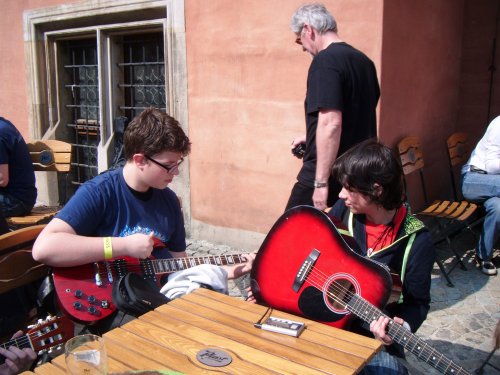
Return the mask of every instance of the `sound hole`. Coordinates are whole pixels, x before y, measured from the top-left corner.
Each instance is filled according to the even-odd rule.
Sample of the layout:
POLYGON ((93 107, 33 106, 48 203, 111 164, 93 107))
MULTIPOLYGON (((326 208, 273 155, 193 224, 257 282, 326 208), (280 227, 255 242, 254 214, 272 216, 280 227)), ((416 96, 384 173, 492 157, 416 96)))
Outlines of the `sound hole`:
POLYGON ((350 301, 352 297, 356 292, 354 285, 349 280, 342 278, 338 278, 331 283, 328 288, 327 298, 328 302, 334 309, 339 311, 344 310, 350 301))

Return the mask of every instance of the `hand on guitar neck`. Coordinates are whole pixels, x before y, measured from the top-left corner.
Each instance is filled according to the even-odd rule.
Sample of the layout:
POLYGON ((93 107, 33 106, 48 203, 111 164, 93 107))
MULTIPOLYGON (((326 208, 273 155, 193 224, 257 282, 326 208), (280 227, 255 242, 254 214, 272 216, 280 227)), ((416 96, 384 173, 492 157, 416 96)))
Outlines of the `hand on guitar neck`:
MULTIPOLYGON (((385 345, 392 345, 394 341, 391 336, 387 333, 387 329, 389 324, 391 320, 385 316, 381 316, 376 320, 375 320, 370 323, 370 330, 373 334, 375 338, 382 342, 385 345)), ((409 329, 409 325, 407 323, 405 324, 404 320, 398 317, 394 317, 393 321, 398 324, 404 327, 409 329)))
MULTIPOLYGON (((0 375, 11 375, 17 374, 21 372, 29 370, 37 356, 35 352, 31 347, 23 348, 22 349, 14 345, 7 348, 0 347, 0 355, 4 357, 5 361, 0 367, 0 375)), ((19 338, 23 335, 22 331, 19 331, 13 335, 11 339, 12 340, 19 338)))
POLYGON ((52 316, 48 316, 45 320, 40 320, 35 324, 28 327, 29 329, 24 335, 22 331, 16 332, 8 342, 0 343, 0 375, 12 375, 29 370, 37 356, 37 355, 52 349, 60 347, 64 344, 64 342, 73 336, 74 326, 72 322, 63 316, 56 317, 52 316))

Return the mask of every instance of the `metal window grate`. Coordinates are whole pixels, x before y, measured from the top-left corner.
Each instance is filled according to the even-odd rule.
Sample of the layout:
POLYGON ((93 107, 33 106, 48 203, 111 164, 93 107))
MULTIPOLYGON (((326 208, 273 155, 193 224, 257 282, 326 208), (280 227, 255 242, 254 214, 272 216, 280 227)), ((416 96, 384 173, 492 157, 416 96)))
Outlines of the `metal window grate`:
POLYGON ((96 176, 98 171, 97 159, 97 149, 100 139, 98 75, 97 46, 95 39, 72 41, 65 43, 65 61, 67 62, 64 66, 67 76, 65 87, 68 92, 69 102, 65 106, 70 114, 71 121, 66 125, 71 130, 74 148, 72 166, 72 184, 79 185, 96 176))
POLYGON ((134 117, 144 109, 151 106, 166 110, 165 77, 165 64, 163 42, 163 35, 159 33, 148 34, 129 36, 124 37, 122 41, 124 61, 117 65, 124 71, 124 81, 118 85, 124 91, 125 99, 125 105, 119 107, 128 119, 132 119, 134 117))
MULTIPOLYGON (((62 42, 62 52, 64 69, 66 74, 62 81, 66 91, 65 101, 66 115, 66 126, 69 131, 69 141, 73 144, 72 179, 72 184, 77 186, 94 177, 98 174, 98 148, 101 138, 101 126, 99 102, 99 71, 106 68, 99 65, 97 58, 97 42, 95 38, 80 40, 75 39, 62 42)), ((120 82, 115 83, 120 91, 116 94, 119 104, 115 114, 117 119, 126 117, 129 121, 146 108, 151 106, 166 110, 167 104, 165 82, 165 59, 163 37, 161 32, 127 35, 116 38, 117 46, 121 51, 114 56, 121 56, 117 66, 120 71, 119 78, 120 82)), ((122 155, 122 142, 121 137, 123 130, 119 131, 114 123, 115 139, 115 159, 122 155)), ((114 159, 112 166, 119 165, 114 159)), ((108 71, 109 76, 115 76, 108 71)))

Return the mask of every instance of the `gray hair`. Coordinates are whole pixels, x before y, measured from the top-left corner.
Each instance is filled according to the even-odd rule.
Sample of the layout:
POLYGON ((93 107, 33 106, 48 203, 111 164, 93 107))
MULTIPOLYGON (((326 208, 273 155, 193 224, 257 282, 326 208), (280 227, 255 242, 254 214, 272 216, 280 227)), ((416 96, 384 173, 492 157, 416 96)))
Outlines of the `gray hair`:
POLYGON ((331 14, 325 7, 323 4, 315 3, 307 4, 302 6, 293 14, 290 25, 292 31, 296 34, 301 33, 304 24, 308 24, 315 29, 321 34, 331 31, 337 32, 337 24, 334 18, 331 14))

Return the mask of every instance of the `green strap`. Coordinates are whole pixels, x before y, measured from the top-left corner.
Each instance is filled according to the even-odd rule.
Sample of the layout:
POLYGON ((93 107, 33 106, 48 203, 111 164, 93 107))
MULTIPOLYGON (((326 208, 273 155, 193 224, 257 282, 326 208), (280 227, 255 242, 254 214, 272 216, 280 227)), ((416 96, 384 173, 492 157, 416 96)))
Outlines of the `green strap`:
MULTIPOLYGON (((401 281, 403 284, 406 268, 406 267, 410 251, 412 247, 414 240, 416 236, 416 233, 412 233, 409 239, 405 249, 405 252, 402 265, 401 276, 401 281)), ((403 294, 401 293, 398 303, 399 304, 403 303, 403 294)))

